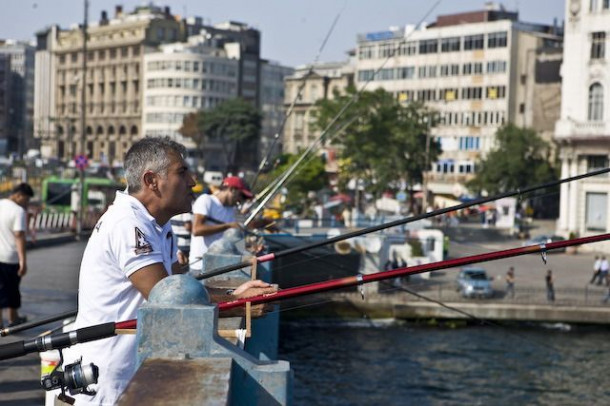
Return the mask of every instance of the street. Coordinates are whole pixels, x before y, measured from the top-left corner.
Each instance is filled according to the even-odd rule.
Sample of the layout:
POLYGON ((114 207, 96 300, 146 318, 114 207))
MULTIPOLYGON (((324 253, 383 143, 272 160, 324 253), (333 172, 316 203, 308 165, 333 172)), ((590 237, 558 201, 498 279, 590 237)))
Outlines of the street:
MULTIPOLYGON (((27 316, 30 321, 77 309, 78 270, 86 242, 82 242, 73 242, 54 246, 29 250, 28 255, 28 272, 22 281, 21 287, 22 295, 22 307, 19 313, 27 316)), ((44 403, 45 394, 40 385, 40 358, 38 354, 30 354, 26 356, 0 362, 0 405, 40 405, 44 403)), ((50 325, 37 327, 12 336, 0 338, 0 344, 31 338, 60 324, 57 322, 50 325)))

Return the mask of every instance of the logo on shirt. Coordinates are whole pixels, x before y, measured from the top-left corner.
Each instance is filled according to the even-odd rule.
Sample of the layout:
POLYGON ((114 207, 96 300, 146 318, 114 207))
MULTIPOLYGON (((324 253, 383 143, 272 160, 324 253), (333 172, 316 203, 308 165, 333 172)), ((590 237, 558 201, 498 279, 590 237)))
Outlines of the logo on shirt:
POLYGON ((149 253, 153 251, 152 245, 147 241, 144 234, 139 228, 135 227, 135 238, 136 236, 135 253, 136 255, 145 254, 149 253))

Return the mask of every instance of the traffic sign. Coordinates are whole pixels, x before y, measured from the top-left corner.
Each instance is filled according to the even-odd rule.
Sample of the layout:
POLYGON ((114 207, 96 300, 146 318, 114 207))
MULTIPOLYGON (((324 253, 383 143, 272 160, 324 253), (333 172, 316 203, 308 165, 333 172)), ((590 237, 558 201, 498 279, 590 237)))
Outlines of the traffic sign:
POLYGON ((79 155, 75 156, 74 160, 76 168, 80 169, 81 170, 85 169, 88 165, 88 160, 86 155, 79 155))

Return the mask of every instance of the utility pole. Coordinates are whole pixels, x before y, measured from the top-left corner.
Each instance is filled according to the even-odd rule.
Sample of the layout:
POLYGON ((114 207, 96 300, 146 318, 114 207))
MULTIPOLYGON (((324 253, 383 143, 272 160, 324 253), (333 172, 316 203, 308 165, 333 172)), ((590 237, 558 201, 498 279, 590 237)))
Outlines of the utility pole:
MULTIPOLYGON (((83 40, 82 53, 82 69, 81 92, 81 117, 80 152, 82 155, 86 155, 85 151, 86 137, 86 96, 87 58, 87 48, 88 10, 89 3, 88 0, 84 0, 84 21, 82 27, 83 40)), ((83 228, 84 208, 86 201, 84 183, 85 169, 82 165, 79 169, 80 180, 79 183, 79 193, 80 197, 76 231, 76 239, 80 240, 83 228)))
POLYGON ((425 118, 426 122, 426 134, 425 157, 425 165, 424 170, 422 174, 423 175, 422 190, 423 194, 422 201, 422 213, 426 212, 428 204, 428 188, 429 160, 430 138, 430 129, 432 116, 429 112, 425 118))

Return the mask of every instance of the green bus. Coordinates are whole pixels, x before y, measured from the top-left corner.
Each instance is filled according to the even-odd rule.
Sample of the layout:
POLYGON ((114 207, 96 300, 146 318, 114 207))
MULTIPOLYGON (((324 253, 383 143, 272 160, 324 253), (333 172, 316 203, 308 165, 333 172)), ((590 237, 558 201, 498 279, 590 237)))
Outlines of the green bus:
MULTIPOLYGON (((42 207, 44 211, 64 212, 66 213, 78 211, 79 197, 79 191, 80 178, 61 178, 52 176, 44 179, 42 183, 41 198, 42 207)), ((84 177, 84 196, 86 196, 83 209, 87 212, 92 212, 103 213, 109 205, 113 202, 116 191, 124 188, 124 186, 111 179, 95 177, 84 177)))

